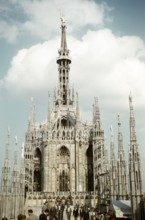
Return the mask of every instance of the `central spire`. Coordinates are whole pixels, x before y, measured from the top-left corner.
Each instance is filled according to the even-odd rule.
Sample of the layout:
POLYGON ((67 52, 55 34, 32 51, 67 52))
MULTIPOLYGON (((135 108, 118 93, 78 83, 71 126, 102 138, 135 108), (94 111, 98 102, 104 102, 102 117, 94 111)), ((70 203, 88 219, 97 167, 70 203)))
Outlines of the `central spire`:
POLYGON ((71 62, 71 60, 69 56, 69 50, 67 49, 66 32, 66 21, 64 17, 61 17, 61 46, 58 52, 59 56, 57 59, 58 69, 59 73, 59 77, 58 94, 58 98, 56 102, 56 104, 60 106, 61 105, 69 105, 72 103, 70 99, 70 95, 69 80, 69 72, 70 68, 69 65, 71 62))

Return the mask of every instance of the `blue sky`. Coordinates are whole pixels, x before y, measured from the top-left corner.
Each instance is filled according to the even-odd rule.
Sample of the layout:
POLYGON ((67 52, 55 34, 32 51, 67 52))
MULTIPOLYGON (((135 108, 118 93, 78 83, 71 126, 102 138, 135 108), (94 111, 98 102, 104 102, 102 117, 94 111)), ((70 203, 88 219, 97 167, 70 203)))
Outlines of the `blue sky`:
MULTIPOLYGON (((47 116, 47 102, 48 91, 52 94, 57 85, 58 74, 56 60, 60 43, 60 15, 65 15, 67 22, 67 39, 72 61, 70 73, 70 86, 74 85, 75 91, 79 92, 80 107, 82 119, 90 124, 92 117, 92 105, 96 96, 99 98, 99 103, 101 112, 102 126, 105 131, 106 144, 109 149, 110 138, 109 129, 111 124, 113 125, 114 135, 117 150, 117 114, 120 113, 124 138, 124 147, 126 152, 128 151, 129 137, 129 109, 128 98, 130 91, 132 92, 135 111, 138 142, 140 146, 142 167, 145 156, 145 93, 144 89, 145 77, 145 1, 141 0, 108 0, 104 1, 98 0, 94 1, 86 0, 75 0, 71 2, 66 0, 43 0, 39 1, 23 0, 0 0, 0 96, 0 131, 1 161, 3 160, 5 148, 7 131, 7 127, 10 126, 11 142, 11 156, 13 159, 14 139, 15 135, 18 135, 19 149, 20 152, 21 145, 25 138, 25 132, 27 127, 30 107, 30 97, 33 96, 36 104, 36 113, 38 122, 43 122, 47 116)), ((143 177, 145 186, 145 177, 143 177)))

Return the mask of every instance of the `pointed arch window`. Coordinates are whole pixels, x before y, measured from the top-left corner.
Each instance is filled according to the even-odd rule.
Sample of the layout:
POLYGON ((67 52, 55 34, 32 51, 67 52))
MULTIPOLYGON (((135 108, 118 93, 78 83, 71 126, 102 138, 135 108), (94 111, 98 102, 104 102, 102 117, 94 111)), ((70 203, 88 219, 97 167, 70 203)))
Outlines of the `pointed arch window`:
POLYGON ((36 148, 34 154, 34 191, 41 191, 41 152, 39 148, 36 148))
POLYGON ((64 117, 61 121, 61 125, 62 127, 66 127, 67 125, 67 121, 64 117))
POLYGON ((87 171, 86 178, 87 180, 86 185, 87 191, 91 191, 95 190, 93 188, 94 177, 93 176, 93 148, 91 144, 90 144, 86 152, 87 164, 87 171))
POLYGON ((58 155, 59 161, 59 179, 58 177, 59 181, 59 191, 69 191, 70 189, 70 154, 68 149, 64 146, 62 146, 59 151, 58 155))

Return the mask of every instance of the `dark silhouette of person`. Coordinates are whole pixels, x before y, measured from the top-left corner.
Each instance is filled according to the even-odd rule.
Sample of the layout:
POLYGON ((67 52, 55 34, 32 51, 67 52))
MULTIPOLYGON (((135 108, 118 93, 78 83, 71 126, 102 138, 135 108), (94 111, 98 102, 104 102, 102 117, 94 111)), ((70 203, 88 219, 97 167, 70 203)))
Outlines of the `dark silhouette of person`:
POLYGON ((49 210, 47 208, 43 213, 39 215, 39 220, 47 220, 47 216, 49 215, 49 210))

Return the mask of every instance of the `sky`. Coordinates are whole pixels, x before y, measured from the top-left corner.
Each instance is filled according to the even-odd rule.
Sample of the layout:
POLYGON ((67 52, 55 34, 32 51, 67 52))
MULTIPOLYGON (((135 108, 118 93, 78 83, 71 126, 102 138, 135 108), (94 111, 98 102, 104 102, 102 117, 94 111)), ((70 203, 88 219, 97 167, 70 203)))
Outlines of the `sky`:
POLYGON ((71 1, 65 0, 4 0, 0 0, 0 107, 0 145, 1 153, 0 155, 1 165, 4 157, 7 134, 7 128, 10 127, 11 153, 11 157, 13 161, 15 135, 18 135, 19 151, 20 154, 22 144, 25 140, 25 132, 27 128, 30 109, 30 100, 33 96, 36 107, 36 114, 38 122, 42 122, 47 118, 48 100, 48 91, 53 97, 53 92, 58 84, 58 68, 56 62, 60 45, 60 16, 65 16, 67 23, 67 42, 72 62, 70 69, 70 86, 74 86, 75 91, 79 93, 79 100, 81 117, 84 122, 91 123, 92 117, 92 106, 94 102, 94 97, 98 97, 101 115, 102 125, 105 132, 105 142, 108 149, 110 148, 110 126, 112 125, 114 134, 115 148, 117 154, 117 115, 120 114, 124 142, 125 156, 128 161, 129 137, 129 105, 128 98, 131 91, 132 95, 136 121, 137 140, 140 148, 142 172, 143 176, 143 188, 145 192, 145 175, 143 171, 145 156, 145 89, 144 90, 145 81, 145 0, 76 0, 71 1))

